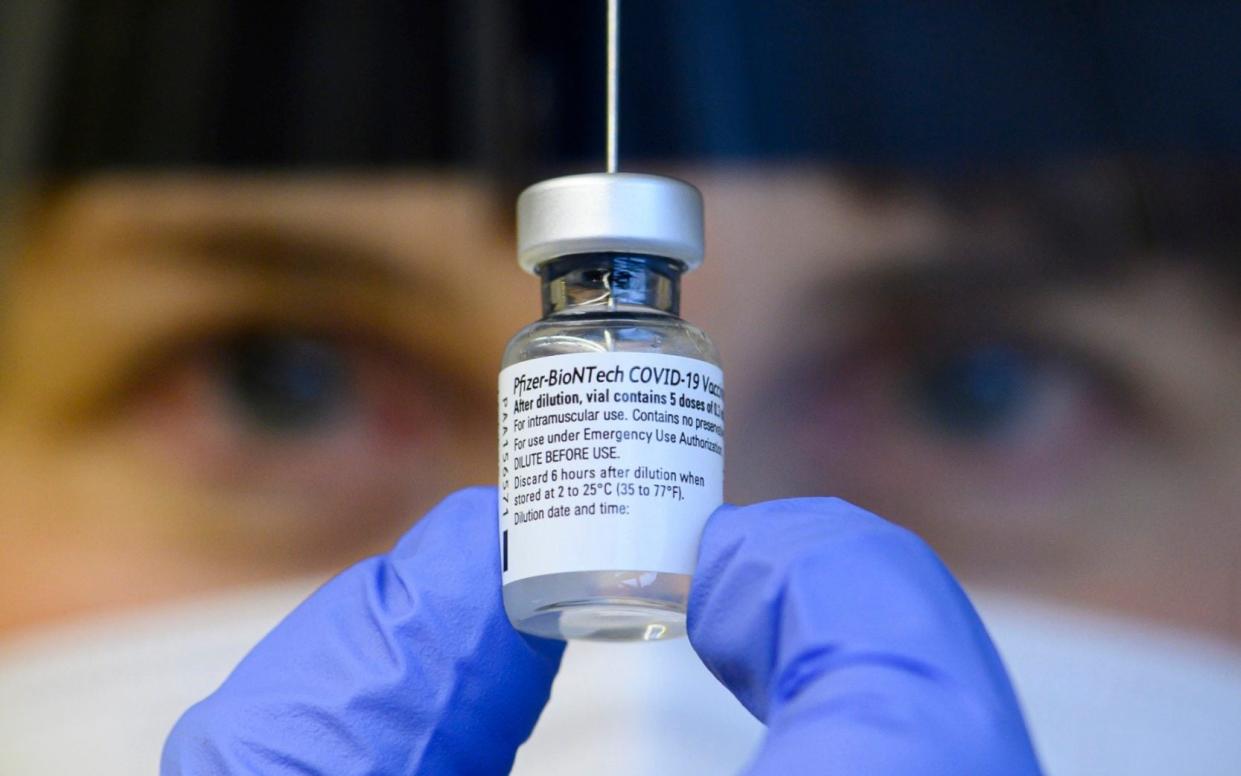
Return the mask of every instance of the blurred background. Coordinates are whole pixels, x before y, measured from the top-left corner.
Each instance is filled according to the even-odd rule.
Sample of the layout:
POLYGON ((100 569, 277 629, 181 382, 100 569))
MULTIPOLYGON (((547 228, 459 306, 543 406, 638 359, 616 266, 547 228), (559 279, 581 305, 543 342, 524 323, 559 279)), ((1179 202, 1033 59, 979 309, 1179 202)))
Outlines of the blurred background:
MULTIPOLYGON (((1049 773, 1235 773, 1241 717, 1241 326, 1241 5, 1230 2, 810 2, 806 0, 627 0, 622 27, 621 168, 682 176, 705 191, 709 259, 684 282, 684 312, 719 344, 729 387, 727 496, 734 502, 823 493, 842 496, 923 534, 971 589, 1012 670, 1049 773)), ((537 282, 514 265, 513 197, 539 178, 603 165, 603 3, 536 0, 230 2, 226 0, 4 0, 0 24, 0 772, 132 773, 148 768, 177 713, 210 689, 281 614, 332 572, 383 548, 453 488, 494 481, 494 381, 504 341, 538 314, 537 282)), ((538 731, 518 770, 580 773, 592 755, 538 731)), ((649 687, 679 685, 654 666, 635 680, 636 705, 684 721, 693 714, 649 687)), ((741 721, 705 714, 680 755, 696 758, 741 721)), ((739 765, 758 732, 749 729, 714 754, 739 765)), ((636 742, 629 755, 644 773, 725 772, 653 766, 636 742)), ((608 753, 589 727, 578 748, 608 753)), ((554 698, 543 724, 568 726, 554 698)))

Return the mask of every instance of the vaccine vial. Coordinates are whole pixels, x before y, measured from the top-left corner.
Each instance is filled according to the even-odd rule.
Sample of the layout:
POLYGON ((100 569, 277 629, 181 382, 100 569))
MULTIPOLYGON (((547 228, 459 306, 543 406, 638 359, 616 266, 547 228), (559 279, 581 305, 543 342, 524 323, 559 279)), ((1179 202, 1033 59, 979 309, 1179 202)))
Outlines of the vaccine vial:
POLYGON ((703 261, 703 215, 701 194, 691 185, 668 177, 627 173, 600 173, 555 178, 531 186, 518 197, 518 264, 541 279, 543 317, 519 332, 506 347, 499 380, 500 534, 504 605, 515 628, 541 637, 619 641, 667 639, 684 634, 687 597, 703 523, 723 499, 723 378, 715 348, 703 331, 679 318, 680 278, 703 261))

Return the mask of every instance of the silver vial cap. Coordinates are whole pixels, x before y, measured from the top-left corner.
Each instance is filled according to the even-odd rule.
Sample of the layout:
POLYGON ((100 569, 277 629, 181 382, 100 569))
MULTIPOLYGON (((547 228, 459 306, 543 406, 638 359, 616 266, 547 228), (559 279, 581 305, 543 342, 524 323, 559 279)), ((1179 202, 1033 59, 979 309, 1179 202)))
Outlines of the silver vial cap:
POLYGON ((694 186, 674 178, 636 173, 593 173, 554 178, 534 184, 520 194, 517 204, 518 263, 526 272, 536 273, 539 265, 557 257, 581 253, 612 252, 655 255, 682 261, 689 270, 702 264, 704 251, 702 195, 694 186))

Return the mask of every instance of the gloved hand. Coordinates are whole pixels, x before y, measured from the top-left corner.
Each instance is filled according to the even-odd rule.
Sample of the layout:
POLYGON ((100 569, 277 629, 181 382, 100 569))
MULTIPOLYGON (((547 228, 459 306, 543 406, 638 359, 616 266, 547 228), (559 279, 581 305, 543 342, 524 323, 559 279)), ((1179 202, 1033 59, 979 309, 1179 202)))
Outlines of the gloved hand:
POLYGON ((710 670, 769 728, 761 748, 745 773, 755 776, 795 776, 799 774, 994 776, 1037 774, 1040 770, 1005 670, 983 626, 960 587, 926 544, 914 535, 841 500, 797 499, 718 509, 705 528, 690 597, 688 628, 691 642, 710 670))
POLYGON ((218 691, 189 710, 173 729, 162 758, 162 774, 333 774, 500 774, 510 770, 517 747, 527 738, 547 698, 564 643, 524 637, 511 627, 502 607, 494 489, 477 488, 451 495, 413 528, 389 554, 357 564, 325 585, 276 627, 237 667, 218 691))
MULTIPOLYGON (((690 637, 709 667, 770 729, 752 774, 1034 774, 1038 769, 1014 697, 984 630, 960 589, 924 544, 910 534, 837 500, 798 500, 719 510, 706 527, 690 603, 690 637)), ((297 773, 488 774, 506 772, 545 702, 564 645, 520 636, 507 622, 500 599, 494 489, 477 489, 453 495, 425 518, 388 555, 356 565, 316 592, 258 645, 215 694, 189 710, 171 734, 163 758, 163 774, 297 773)))

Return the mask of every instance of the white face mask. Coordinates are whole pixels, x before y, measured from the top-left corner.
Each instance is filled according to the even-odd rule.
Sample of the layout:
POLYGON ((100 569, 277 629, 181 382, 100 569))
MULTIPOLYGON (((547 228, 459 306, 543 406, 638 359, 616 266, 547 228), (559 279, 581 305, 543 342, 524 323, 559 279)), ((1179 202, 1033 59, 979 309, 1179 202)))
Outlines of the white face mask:
MULTIPOLYGON (((85 773, 106 776, 155 772, 164 737, 186 707, 212 691, 256 641, 315 587, 315 582, 303 580, 141 613, 52 628, 0 644, 0 773, 10 776, 85 773)), ((1060 775, 1099 774, 1235 773, 1241 750, 1241 652, 1180 633, 1023 599, 977 594, 977 602, 1013 676, 1047 772, 1060 775)), ((572 644, 539 727, 518 756, 514 774, 670 772, 736 772, 762 735, 762 728, 709 675, 683 640, 647 645, 572 644)))
POLYGON ((1046 773, 1062 776, 1113 774, 1140 776, 1160 774, 1235 774, 1241 759, 1241 654, 1241 650, 1203 637, 1138 621, 1019 597, 978 594, 972 595, 1004 659, 1017 690, 1046 773))
POLYGON ((10 776, 49 776, 53 774, 91 773, 106 776, 157 772, 162 742, 183 710, 215 689, 252 646, 315 587, 317 582, 304 580, 130 614, 110 616, 48 628, 0 644, 0 773, 10 776))

